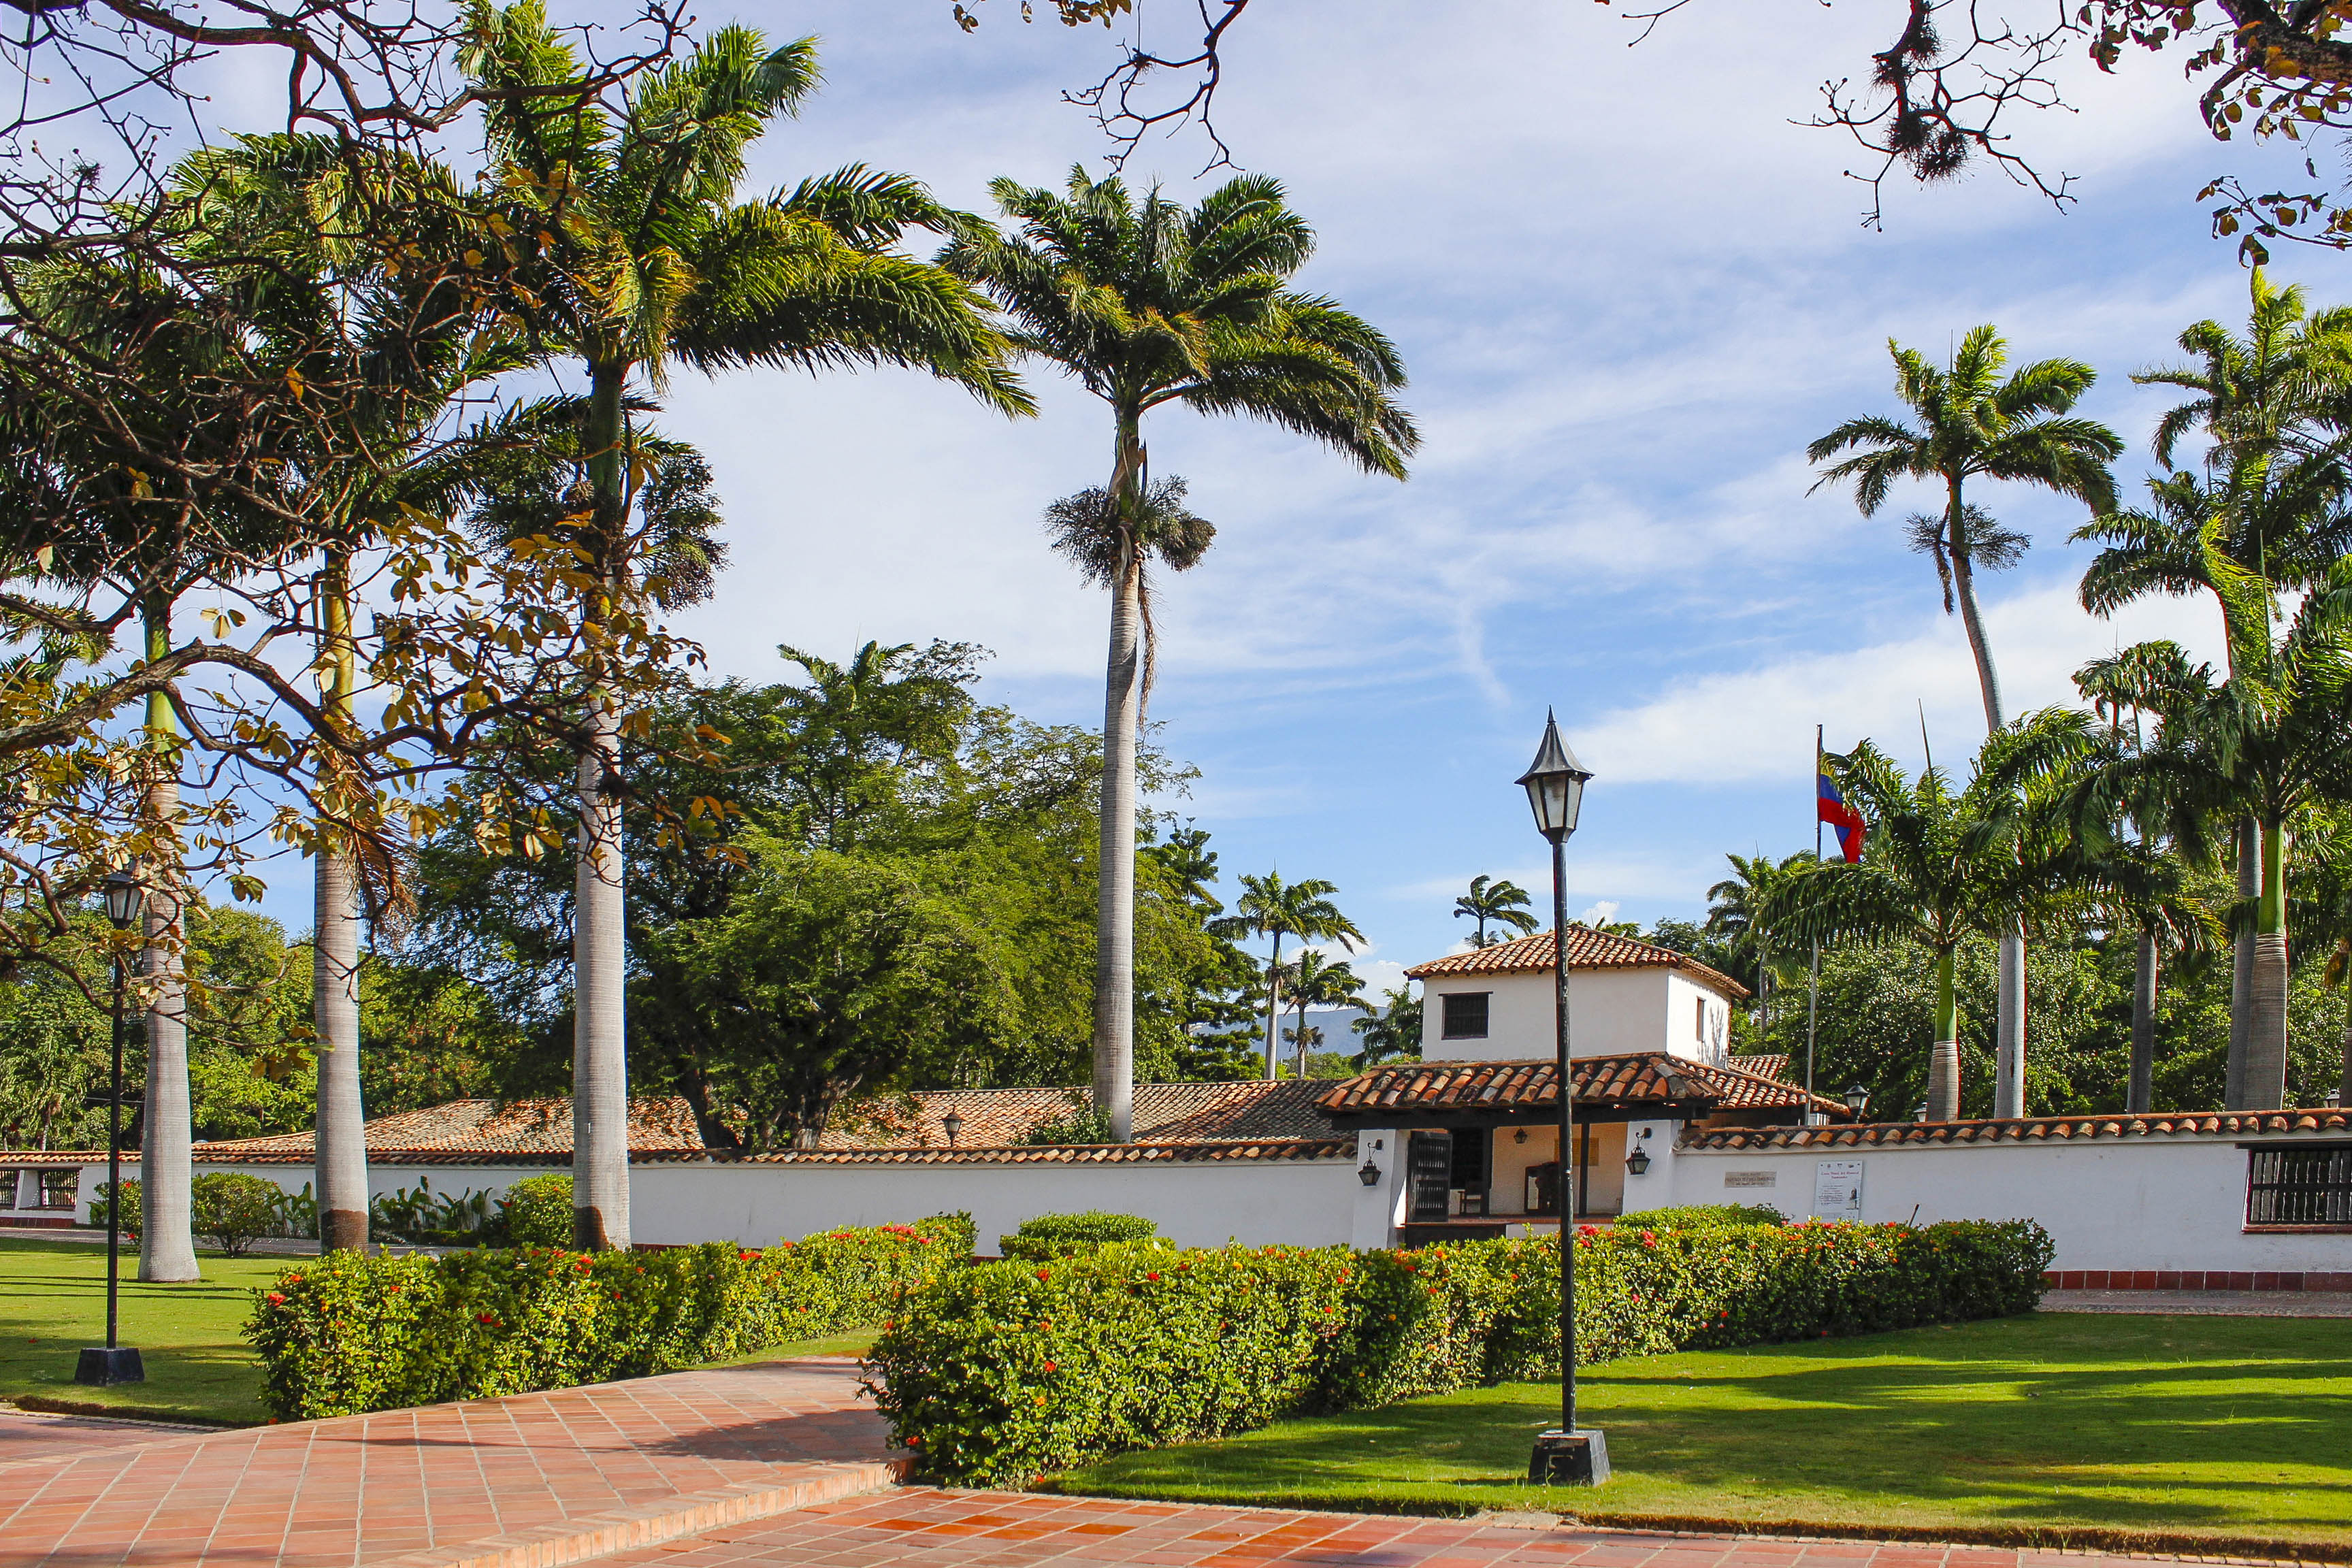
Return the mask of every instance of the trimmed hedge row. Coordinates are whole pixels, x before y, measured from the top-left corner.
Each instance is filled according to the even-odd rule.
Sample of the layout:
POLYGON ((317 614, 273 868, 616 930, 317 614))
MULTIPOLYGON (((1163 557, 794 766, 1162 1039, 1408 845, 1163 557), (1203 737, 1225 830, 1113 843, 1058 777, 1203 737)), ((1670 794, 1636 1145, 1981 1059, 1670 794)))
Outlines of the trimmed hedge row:
MULTIPOLYGON (((883 1410, 922 1479, 950 1485, 1012 1486, 1120 1452, 1254 1429, 1288 1414, 1363 1408, 1472 1384, 1558 1378, 1559 1252, 1552 1240, 1499 1240, 1387 1252, 1238 1247, 1182 1252, 1136 1243, 1045 1263, 1007 1262, 960 1271, 906 1299, 870 1353, 883 1410)), ((1580 1228, 1577 1257, 1579 1361, 1867 1332, 2027 1311, 2036 1305, 2053 1244, 2037 1224, 1953 1222, 1920 1228, 1808 1222, 1777 1227, 1580 1228)))
POLYGON ((367 1257, 339 1252, 286 1272, 257 1300, 244 1332, 264 1363, 266 1406, 280 1419, 311 1418, 564 1387, 666 1372, 875 1323, 905 1294, 969 1263, 975 1237, 969 1215, 950 1215, 906 1226, 843 1229, 755 1251, 719 1242, 659 1251, 583 1254, 548 1248, 476 1250, 445 1256, 367 1257))

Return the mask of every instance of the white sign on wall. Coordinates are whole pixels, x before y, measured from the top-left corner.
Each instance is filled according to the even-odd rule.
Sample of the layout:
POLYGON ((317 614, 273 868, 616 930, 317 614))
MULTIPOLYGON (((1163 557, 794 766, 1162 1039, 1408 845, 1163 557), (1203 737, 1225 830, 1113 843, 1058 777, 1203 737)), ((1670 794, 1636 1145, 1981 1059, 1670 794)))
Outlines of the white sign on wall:
POLYGON ((1812 1213, 1818 1218, 1860 1222, 1862 1215, 1863 1181, 1863 1161, 1824 1161, 1817 1163, 1812 1213))

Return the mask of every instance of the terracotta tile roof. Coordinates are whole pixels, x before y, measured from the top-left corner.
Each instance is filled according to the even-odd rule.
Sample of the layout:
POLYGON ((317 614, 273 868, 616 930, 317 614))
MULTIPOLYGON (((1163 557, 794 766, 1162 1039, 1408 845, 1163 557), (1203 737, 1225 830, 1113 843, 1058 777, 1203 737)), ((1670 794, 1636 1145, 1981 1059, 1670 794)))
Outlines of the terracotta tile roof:
POLYGON ((1876 1123, 1814 1128, 1715 1129, 1686 1134, 1683 1146, 1696 1150, 1738 1150, 1948 1145, 2049 1144, 2137 1138, 2242 1137, 2285 1134, 2340 1134, 2352 1131, 2352 1112, 2333 1108, 2239 1112, 2198 1112, 1964 1121, 1940 1123, 1876 1123))
MULTIPOLYGON (((488 1157, 507 1163, 568 1163, 572 1153, 572 1109, 569 1098, 547 1098, 500 1105, 490 1100, 466 1100, 373 1119, 365 1125, 369 1158, 401 1163, 466 1163, 488 1157)), ((667 1150, 699 1150, 703 1145, 689 1107, 682 1097, 648 1097, 631 1103, 630 1149, 633 1154, 667 1150)), ((309 1163, 315 1159, 313 1133, 307 1131, 249 1139, 213 1141, 194 1144, 194 1158, 200 1163, 309 1163)))
POLYGON ((1793 1081, 1788 1078, 1788 1068, 1791 1058, 1787 1054, 1763 1054, 1733 1055, 1729 1059, 1731 1066, 1756 1076, 1784 1082, 1793 1081))
MULTIPOLYGON (((572 1150, 570 1100, 554 1098, 499 1105, 475 1099, 373 1119, 366 1124, 370 1160, 389 1164, 569 1164, 572 1150)), ((1150 1145, 1245 1143, 1261 1150, 1308 1142, 1329 1146, 1339 1134, 1316 1107, 1327 1080, 1292 1080, 1138 1085, 1135 1099, 1135 1135, 1150 1145)), ((945 1149, 942 1121, 950 1110, 960 1115, 959 1151, 1008 1147, 1031 1128, 1070 1112, 1085 1100, 1077 1090, 1045 1088, 966 1091, 926 1091, 851 1110, 825 1133, 815 1153, 945 1149)), ((633 1161, 704 1151, 690 1109, 681 1097, 650 1097, 633 1103, 630 1147, 633 1161)), ((193 1157, 203 1163, 308 1164, 315 1160, 313 1133, 199 1142, 193 1157)), ((20 1164, 84 1165, 105 1155, 64 1152, 19 1161, 20 1164)), ((1306 1157, 1290 1153, 1239 1155, 1220 1152, 1202 1157, 1306 1157)))
MULTIPOLYGON (((960 1117, 959 1148, 1008 1146, 1042 1122, 1066 1116, 1087 1103, 1084 1092, 1057 1087, 1000 1089, 925 1091, 864 1108, 850 1106, 824 1133, 820 1150, 945 1147, 948 1142, 942 1121, 951 1111, 960 1117)), ((1328 1080, 1284 1079, 1215 1083, 1137 1084, 1134 1092, 1134 1133, 1139 1141, 1157 1142, 1296 1138, 1329 1139, 1334 1130, 1316 1106, 1328 1080)))
MULTIPOLYGON (((1750 994, 1739 983, 1685 954, 1649 942, 1606 933, 1572 923, 1569 926, 1569 965, 1571 971, 1664 967, 1685 971, 1728 997, 1744 998, 1750 994)), ((1430 961, 1405 970, 1407 976, 1422 979, 1467 974, 1533 973, 1551 971, 1555 962, 1552 932, 1543 932, 1430 961)))
MULTIPOLYGON (((1381 1067, 1333 1086, 1320 1100, 1324 1113, 1359 1122, 1385 1114, 1556 1110, 1559 1103, 1556 1064, 1548 1060, 1407 1063, 1381 1067)), ((1843 1104, 1805 1095, 1797 1088, 1735 1068, 1717 1068, 1661 1051, 1574 1059, 1577 1103, 1614 1108, 1688 1108, 1697 1110, 1811 1109, 1848 1115, 1843 1104)))
POLYGON ((897 1165, 1148 1164, 1210 1162, 1353 1160, 1357 1147, 1353 1133, 1318 1138, 1283 1138, 1175 1142, 1139 1142, 1122 1145, 1064 1145, 976 1148, 963 1142, 957 1147, 853 1148, 747 1153, 730 1151, 652 1152, 632 1156, 634 1163, 684 1163, 841 1165, 897 1165))

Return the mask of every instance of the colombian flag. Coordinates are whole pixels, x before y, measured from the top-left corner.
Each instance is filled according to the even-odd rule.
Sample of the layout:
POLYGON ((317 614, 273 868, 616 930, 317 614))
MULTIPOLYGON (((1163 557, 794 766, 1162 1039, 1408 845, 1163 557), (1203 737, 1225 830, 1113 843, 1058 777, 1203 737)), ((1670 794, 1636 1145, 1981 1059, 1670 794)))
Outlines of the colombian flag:
POLYGON ((1817 769, 1817 819, 1832 826, 1844 858, 1849 863, 1858 863, 1862 858, 1866 825, 1860 813, 1845 803, 1836 784, 1828 772, 1817 769))

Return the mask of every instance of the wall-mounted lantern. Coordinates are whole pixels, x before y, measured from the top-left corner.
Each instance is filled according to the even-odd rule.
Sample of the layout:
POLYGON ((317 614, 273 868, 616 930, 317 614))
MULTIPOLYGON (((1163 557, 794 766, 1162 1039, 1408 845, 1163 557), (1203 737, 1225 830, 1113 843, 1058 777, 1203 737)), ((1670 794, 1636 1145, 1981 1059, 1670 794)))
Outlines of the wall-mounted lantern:
POLYGON ((1369 1188, 1377 1186, 1381 1179, 1382 1172, 1375 1163, 1368 1159, 1357 1173, 1362 1184, 1369 1188))

